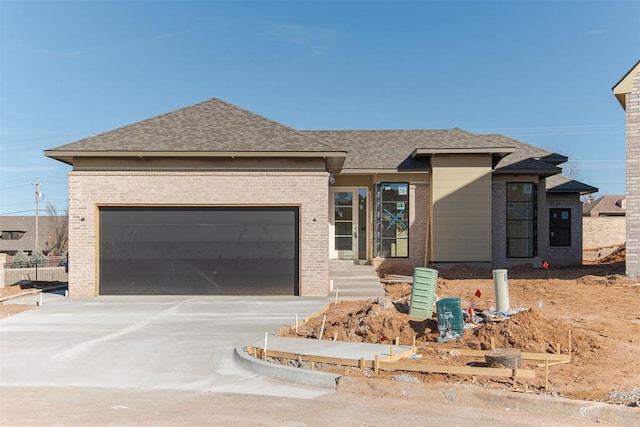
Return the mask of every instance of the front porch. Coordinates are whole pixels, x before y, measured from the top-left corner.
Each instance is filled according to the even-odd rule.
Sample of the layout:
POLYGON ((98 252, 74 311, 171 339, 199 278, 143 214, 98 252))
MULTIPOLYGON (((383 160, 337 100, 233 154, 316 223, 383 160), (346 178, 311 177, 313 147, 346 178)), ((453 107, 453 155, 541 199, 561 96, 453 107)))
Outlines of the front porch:
POLYGON ((330 297, 334 299, 337 291, 339 300, 357 300, 375 298, 385 296, 385 292, 373 266, 369 265, 365 265, 355 264, 353 260, 339 260, 335 259, 329 261, 329 277, 332 284, 330 291, 330 297))

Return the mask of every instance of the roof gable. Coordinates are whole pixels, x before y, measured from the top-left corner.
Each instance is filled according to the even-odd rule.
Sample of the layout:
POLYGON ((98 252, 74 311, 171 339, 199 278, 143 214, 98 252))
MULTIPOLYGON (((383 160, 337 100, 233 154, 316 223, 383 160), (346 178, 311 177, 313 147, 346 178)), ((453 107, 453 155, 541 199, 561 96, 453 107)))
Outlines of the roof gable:
POLYGON ((229 152, 321 152, 334 151, 331 147, 291 128, 213 97, 207 101, 138 122, 94 136, 48 150, 48 155, 57 152, 229 152))
POLYGON ((640 73, 640 59, 614 86, 612 90, 617 99, 623 108, 626 110, 626 94, 633 92, 633 81, 634 77, 640 73))

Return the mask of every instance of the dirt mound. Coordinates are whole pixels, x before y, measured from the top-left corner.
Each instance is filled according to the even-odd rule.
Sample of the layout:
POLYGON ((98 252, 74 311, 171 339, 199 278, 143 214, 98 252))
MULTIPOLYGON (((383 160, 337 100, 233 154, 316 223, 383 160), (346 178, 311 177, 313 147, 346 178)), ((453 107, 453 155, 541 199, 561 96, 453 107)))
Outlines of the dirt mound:
MULTIPOLYGON (((389 343, 398 338, 400 345, 411 345, 415 335, 417 351, 422 355, 413 363, 450 364, 459 365, 484 362, 470 358, 455 357, 443 349, 460 348, 489 349, 492 337, 496 347, 513 347, 525 352, 556 353, 558 345, 564 355, 569 351, 569 331, 571 331, 572 354, 571 363, 552 364, 549 369, 549 389, 545 388, 545 375, 539 361, 526 361, 526 368, 537 370, 536 379, 529 381, 531 390, 579 399, 629 404, 629 399, 614 397, 626 390, 634 390, 640 377, 640 325, 640 283, 624 276, 624 262, 562 268, 552 268, 550 272, 538 267, 524 265, 510 270, 509 290, 511 307, 534 308, 519 313, 502 322, 485 323, 466 329, 463 336, 456 340, 443 343, 438 342, 436 308, 431 318, 421 321, 407 316, 412 285, 405 283, 384 284, 388 297, 365 301, 343 301, 330 305, 324 313, 300 325, 298 335, 293 328, 283 331, 282 335, 315 338, 320 336, 323 316, 326 316, 322 339, 378 343, 389 343)), ((480 271, 471 267, 457 266, 438 276, 436 291, 438 297, 460 298, 463 311, 473 304, 477 312, 490 310, 495 305, 494 284, 490 277, 483 278, 480 271), (459 279, 447 279, 443 274, 465 276, 459 279)), ((432 374, 425 375, 411 374, 421 381, 434 382, 461 382, 489 388, 508 388, 509 384, 497 378, 432 374)), ((351 369, 349 375, 358 375, 358 369, 351 369)), ((359 375, 369 375, 364 369, 359 375)))
POLYGON ((595 338, 586 332, 574 330, 566 321, 548 319, 532 309, 515 314, 505 321, 493 323, 487 323, 472 331, 473 339, 469 341, 479 340, 481 349, 490 349, 490 342, 493 337, 496 347, 517 348, 522 351, 543 353, 548 352, 555 353, 559 345, 563 353, 568 353, 570 331, 571 331, 572 351, 576 355, 599 348, 595 338))
POLYGON ((385 343, 395 341, 397 338, 406 345, 412 342, 414 335, 423 335, 426 331, 431 333, 431 325, 435 330, 436 324, 430 321, 421 322, 413 320, 409 315, 398 310, 389 298, 380 298, 375 300, 363 301, 344 301, 337 305, 332 304, 322 315, 310 319, 303 325, 299 326, 297 335, 294 329, 288 329, 280 332, 280 336, 300 336, 317 339, 322 331, 322 336, 326 339, 336 339, 342 341, 377 343, 385 343), (324 317, 325 319, 324 331, 322 329, 322 323, 324 317))

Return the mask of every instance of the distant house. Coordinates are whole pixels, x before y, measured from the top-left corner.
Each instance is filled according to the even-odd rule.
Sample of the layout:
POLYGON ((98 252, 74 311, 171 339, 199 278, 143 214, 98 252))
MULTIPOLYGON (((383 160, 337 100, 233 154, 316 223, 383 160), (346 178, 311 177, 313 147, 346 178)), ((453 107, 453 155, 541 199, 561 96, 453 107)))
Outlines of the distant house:
POLYGON ((626 237, 626 274, 633 278, 640 278, 640 145, 640 61, 638 61, 622 78, 612 89, 616 98, 625 111, 626 127, 626 237))
POLYGON ((583 215, 586 216, 596 217, 615 216, 625 216, 626 210, 626 197, 623 195, 606 195, 604 196, 584 205, 583 210, 583 215))
MULTIPOLYGON (((36 216, 0 216, 0 252, 9 255, 15 255, 16 252, 21 251, 27 253, 31 253, 35 250, 36 242, 36 216)), ((55 228, 51 216, 39 216, 38 221, 38 249, 47 254, 55 244, 55 228)))
POLYGON ((45 155, 73 166, 69 176, 70 295, 79 296, 102 294, 203 294, 328 296, 329 290, 329 259, 345 259, 386 268, 406 268, 463 263, 500 268, 526 263, 540 265, 543 259, 554 265, 582 262, 582 205, 580 195, 598 191, 593 187, 561 176, 565 156, 498 135, 475 134, 459 129, 431 130, 296 130, 218 99, 211 100, 45 151, 45 155))

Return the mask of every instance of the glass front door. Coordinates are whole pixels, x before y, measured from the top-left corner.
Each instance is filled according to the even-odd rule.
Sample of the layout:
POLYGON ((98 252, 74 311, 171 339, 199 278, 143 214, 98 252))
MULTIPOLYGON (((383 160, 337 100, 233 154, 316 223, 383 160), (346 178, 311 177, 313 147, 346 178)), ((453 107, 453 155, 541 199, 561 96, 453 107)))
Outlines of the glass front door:
POLYGON ((366 259, 366 206, 367 188, 334 188, 331 190, 332 196, 332 237, 331 258, 346 259, 366 259))

